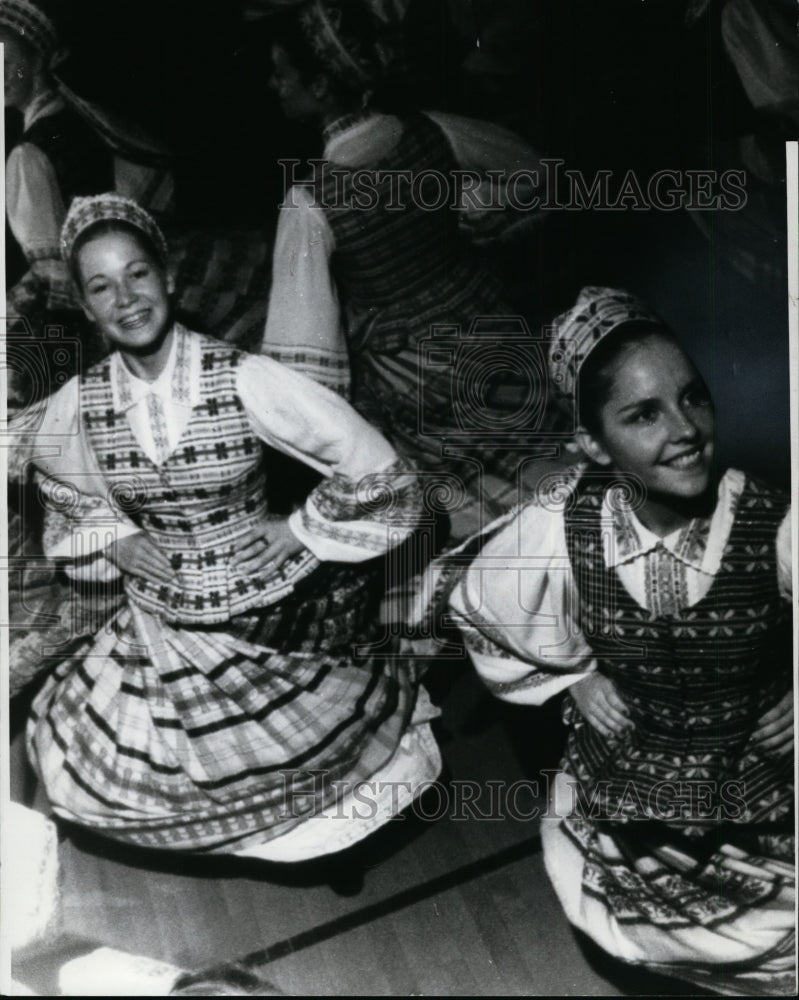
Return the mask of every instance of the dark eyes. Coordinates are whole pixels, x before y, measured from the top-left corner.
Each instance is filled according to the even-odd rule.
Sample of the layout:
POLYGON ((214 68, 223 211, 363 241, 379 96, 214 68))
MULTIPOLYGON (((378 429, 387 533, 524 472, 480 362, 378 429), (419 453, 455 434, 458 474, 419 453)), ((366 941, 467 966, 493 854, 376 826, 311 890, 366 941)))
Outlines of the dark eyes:
POLYGON ((652 406, 645 406, 630 413, 628 417, 627 422, 631 424, 648 424, 654 422, 658 414, 656 407, 652 406))
MULTIPOLYGON (((649 425, 655 423, 660 414, 660 408, 655 404, 647 403, 629 413, 626 418, 626 423, 633 425, 649 425)), ((683 407, 692 408, 705 408, 712 407, 712 400, 707 390, 703 387, 690 388, 684 395, 682 402, 683 407)))
MULTIPOLYGON (((146 264, 138 265, 127 272, 128 280, 140 281, 150 276, 151 272, 151 268, 146 264)), ((88 292, 93 295, 101 295, 111 290, 111 285, 107 282, 103 281, 99 281, 95 283, 89 283, 88 288, 88 292)))
POLYGON ((685 397, 685 401, 689 406, 704 407, 712 406, 712 400, 708 392, 705 388, 697 388, 688 391, 685 397))

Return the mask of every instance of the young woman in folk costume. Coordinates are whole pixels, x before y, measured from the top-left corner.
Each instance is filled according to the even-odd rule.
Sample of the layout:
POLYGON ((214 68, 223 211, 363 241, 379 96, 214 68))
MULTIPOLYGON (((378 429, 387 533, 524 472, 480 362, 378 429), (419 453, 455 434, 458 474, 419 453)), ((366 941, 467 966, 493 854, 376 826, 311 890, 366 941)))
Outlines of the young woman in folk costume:
POLYGON ((49 343, 40 328, 45 324, 66 326, 72 340, 79 336, 86 363, 102 354, 102 344, 89 338, 76 320, 78 305, 60 249, 60 233, 72 198, 115 189, 149 206, 166 209, 172 196, 171 177, 162 168, 166 154, 137 131, 74 94, 55 73, 65 55, 56 22, 46 6, 29 0, 0 0, 0 40, 5 48, 5 105, 23 115, 22 135, 9 154, 6 169, 6 218, 11 242, 9 259, 19 252, 29 268, 23 275, 11 275, 13 286, 8 289, 9 316, 27 318, 37 341, 36 353, 46 352, 46 365, 29 364, 24 334, 15 335, 9 347, 9 362, 18 375, 11 380, 10 405, 22 405, 32 395, 38 397, 60 384, 57 377, 76 372, 80 360, 73 349, 66 361, 62 342, 49 343))
POLYGON ((164 240, 152 219, 134 203, 111 194, 74 201, 63 230, 63 247, 87 314, 113 346, 111 355, 71 381, 17 424, 11 464, 18 479, 35 474, 54 518, 44 548, 78 580, 121 581, 119 607, 109 620, 44 657, 39 667, 49 671, 34 701, 28 728, 28 752, 56 814, 121 841, 157 848, 242 854, 289 862, 338 850, 360 839, 411 801, 421 783, 437 777, 441 759, 405 662, 387 654, 374 618, 384 572, 380 556, 409 533, 420 511, 416 480, 388 443, 337 395, 268 358, 250 356, 172 322, 164 240), (262 442, 322 473, 321 483, 287 519, 269 513, 265 498, 271 463, 262 442), (374 780, 374 808, 349 809, 356 784, 374 780), (328 822, 335 810, 352 822, 328 822))
POLYGON ((714 409, 704 381, 672 335, 650 311, 627 292, 587 287, 570 313, 559 318, 550 356, 551 377, 567 399, 576 400, 580 443, 587 458, 570 476, 553 476, 536 499, 471 542, 478 554, 452 584, 450 606, 481 678, 499 698, 533 706, 564 690, 568 743, 542 828, 546 867, 569 920, 615 956, 725 993, 795 993, 793 729, 790 528, 787 496, 735 469, 718 470, 714 462, 714 409))
POLYGON ((481 237, 534 221, 536 212, 507 212, 501 183, 485 183, 485 170, 492 168, 506 179, 515 171, 528 170, 516 193, 529 204, 537 155, 516 136, 496 126, 442 113, 393 114, 380 111, 380 99, 399 72, 398 38, 401 30, 396 5, 306 0, 286 6, 270 21, 275 88, 287 116, 316 123, 324 137, 324 153, 308 182, 297 176, 280 210, 274 255, 273 282, 262 352, 293 365, 339 391, 350 391, 354 406, 385 433, 399 451, 419 462, 431 482, 447 483, 457 496, 464 486, 468 500, 453 515, 453 536, 467 534, 481 524, 481 505, 497 514, 514 502, 518 453, 506 454, 508 434, 525 432, 527 445, 544 409, 523 350, 509 362, 510 343, 496 371, 498 340, 513 341, 516 333, 497 273, 464 232, 481 237), (471 327, 479 317, 503 317, 504 324, 480 327, 491 348, 480 354, 481 335, 471 327), (436 326, 448 326, 441 348, 427 361, 425 346, 436 326), (483 177, 481 189, 459 197, 458 172, 471 171, 470 184, 483 177))
MULTIPOLYGON (((6 364, 8 413, 22 413, 29 404, 44 397, 85 366, 101 356, 105 348, 82 314, 60 251, 60 234, 72 197, 102 192, 122 182, 122 159, 114 157, 123 136, 103 127, 102 113, 67 90, 55 72, 64 53, 52 9, 32 0, 0 0, 0 40, 4 46, 4 91, 6 108, 22 114, 22 136, 10 151, 6 164, 7 310, 6 364)), ((8 534, 9 554, 19 570, 10 573, 12 642, 19 660, 34 668, 37 659, 34 621, 60 600, 61 588, 55 568, 42 557, 40 513, 22 492, 10 496, 8 534)), ((140 168, 124 160, 128 176, 140 168)))

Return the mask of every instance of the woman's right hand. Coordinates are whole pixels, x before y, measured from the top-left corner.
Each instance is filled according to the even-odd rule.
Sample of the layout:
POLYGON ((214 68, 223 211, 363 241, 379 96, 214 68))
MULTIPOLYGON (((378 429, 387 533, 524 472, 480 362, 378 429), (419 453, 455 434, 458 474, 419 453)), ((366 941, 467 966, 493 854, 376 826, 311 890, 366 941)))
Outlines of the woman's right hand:
POLYGON ((582 716, 605 737, 615 736, 620 737, 626 730, 634 728, 629 718, 629 710, 610 679, 595 671, 571 686, 570 692, 582 716))
POLYGON ((175 573, 166 555, 154 545, 147 536, 140 532, 114 542, 107 548, 106 553, 110 560, 124 573, 128 573, 159 584, 175 584, 175 573))
POLYGON ((794 737, 794 715, 793 692, 789 691, 784 696, 774 707, 759 719, 756 729, 751 738, 751 743, 760 750, 776 755, 793 755, 794 737))

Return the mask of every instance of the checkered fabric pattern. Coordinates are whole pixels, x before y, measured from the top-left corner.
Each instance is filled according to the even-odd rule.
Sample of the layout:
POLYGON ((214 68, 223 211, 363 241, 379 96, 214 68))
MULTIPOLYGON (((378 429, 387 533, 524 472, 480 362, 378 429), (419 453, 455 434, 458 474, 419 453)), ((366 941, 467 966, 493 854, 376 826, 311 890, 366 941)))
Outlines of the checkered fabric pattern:
POLYGON ((101 221, 121 221, 129 223, 146 234, 159 253, 160 262, 165 266, 168 256, 168 248, 163 234, 151 216, 133 200, 110 192, 101 194, 75 198, 70 206, 61 234, 61 247, 64 260, 69 261, 77 238, 90 226, 101 221))
MULTIPOLYGON (((354 564, 319 563, 307 553, 262 583, 237 574, 232 551, 254 517, 265 516, 263 457, 234 389, 238 350, 203 337, 200 403, 175 450, 158 466, 145 456, 132 435, 124 413, 114 410, 108 362, 93 367, 83 379, 81 401, 83 421, 112 496, 125 497, 127 513, 152 534, 171 559, 177 583, 162 594, 159 587, 128 578, 124 605, 91 635, 80 635, 50 673, 34 702, 28 733, 29 751, 56 813, 127 843, 174 850, 237 852, 283 834, 342 794, 333 782, 357 783, 370 777, 391 759, 411 718, 414 700, 410 672, 381 631, 376 618, 386 570, 380 559, 354 564)), ((346 505, 347 497, 330 495, 327 502, 346 505)))
POLYGON ((627 291, 597 286, 586 286, 581 291, 575 304, 571 309, 557 317, 554 322, 556 333, 550 346, 549 365, 554 388, 564 400, 573 401, 580 369, 590 354, 605 337, 620 325, 630 322, 648 322, 662 328, 664 324, 636 297, 627 291))

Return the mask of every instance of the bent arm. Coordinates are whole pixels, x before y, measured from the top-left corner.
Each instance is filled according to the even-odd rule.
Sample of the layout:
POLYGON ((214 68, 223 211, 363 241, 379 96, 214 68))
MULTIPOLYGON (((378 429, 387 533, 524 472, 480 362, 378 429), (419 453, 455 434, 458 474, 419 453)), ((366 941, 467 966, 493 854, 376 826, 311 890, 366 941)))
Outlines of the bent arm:
POLYGON ((450 599, 450 608, 478 674, 491 692, 502 700, 522 704, 539 705, 583 678, 596 667, 592 652, 576 623, 577 594, 569 559, 561 515, 532 504, 521 511, 476 557, 450 599))
POLYGON ((414 470, 398 457, 392 446, 341 397, 308 377, 264 357, 247 357, 239 367, 238 391, 256 434, 268 444, 310 466, 324 476, 322 483, 312 490, 303 506, 291 514, 288 524, 298 539, 320 560, 358 562, 386 552, 410 535, 422 511, 419 484, 414 470))
POLYGON ((45 153, 32 143, 21 143, 12 150, 7 163, 6 188, 6 206, 9 225, 31 267, 31 271, 10 295, 11 304, 22 306, 26 293, 35 294, 33 285, 40 285, 44 290, 46 309, 68 308, 74 306, 74 297, 67 267, 61 258, 60 247, 60 231, 67 214, 54 168, 45 153))
MULTIPOLYGON (((103 559, 110 544, 138 532, 138 528, 120 505, 116 494, 102 474, 80 419, 80 381, 77 376, 52 395, 16 417, 9 423, 9 479, 22 483, 31 478, 37 486, 38 497, 44 509, 43 551, 48 558, 63 561, 70 575, 80 576, 83 569, 93 564, 92 575, 97 576, 97 559, 103 559)), ((118 574, 109 563, 99 575, 112 578, 118 574)))
POLYGON ((336 290, 330 270, 330 260, 334 246, 334 237, 322 210, 314 206, 310 193, 300 186, 290 190, 280 210, 273 259, 272 286, 261 353, 311 377, 321 384, 347 397, 350 381, 348 357, 336 290))

